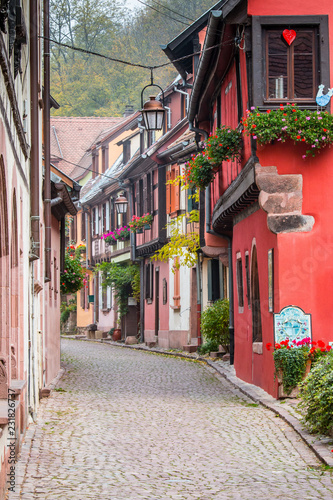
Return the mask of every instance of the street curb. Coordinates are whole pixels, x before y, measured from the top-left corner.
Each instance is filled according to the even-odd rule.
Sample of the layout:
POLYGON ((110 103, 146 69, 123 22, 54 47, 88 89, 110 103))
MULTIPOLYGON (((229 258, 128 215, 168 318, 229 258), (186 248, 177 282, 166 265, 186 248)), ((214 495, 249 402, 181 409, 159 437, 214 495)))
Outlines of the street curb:
POLYGON ((280 407, 276 399, 257 386, 244 382, 236 376, 230 373, 221 366, 215 364, 215 362, 205 358, 187 353, 173 352, 148 347, 136 344, 132 345, 121 344, 107 339, 91 339, 75 338, 75 336, 62 336, 60 338, 86 341, 104 344, 117 347, 144 351, 156 354, 178 357, 185 359, 191 359, 196 361, 203 362, 215 370, 237 389, 255 402, 260 404, 273 412, 280 417, 294 429, 295 431, 310 448, 322 463, 333 468, 333 453, 327 448, 327 442, 332 441, 327 436, 315 435, 309 433, 302 425, 299 419, 292 415, 288 410, 280 407))

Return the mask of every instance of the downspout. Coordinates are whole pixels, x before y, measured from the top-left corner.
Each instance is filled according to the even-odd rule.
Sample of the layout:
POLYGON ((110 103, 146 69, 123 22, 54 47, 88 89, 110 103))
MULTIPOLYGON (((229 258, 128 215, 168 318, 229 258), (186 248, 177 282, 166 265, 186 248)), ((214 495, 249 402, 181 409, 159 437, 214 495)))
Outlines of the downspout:
POLYGON ((44 16, 44 97, 43 120, 44 152, 44 209, 45 231, 45 274, 44 281, 47 282, 51 281, 51 192, 50 169, 50 52, 49 29, 49 0, 43 0, 44 16))
POLYGON ((206 195, 205 203, 206 205, 206 232, 210 234, 224 238, 228 241, 228 252, 229 274, 229 326, 230 352, 230 365, 234 365, 234 303, 233 280, 232 250, 232 238, 226 235, 222 235, 212 230, 210 222, 211 215, 210 204, 211 201, 210 196, 210 187, 208 186, 205 193, 206 195))
POLYGON ((201 322, 202 300, 202 285, 201 266, 201 262, 200 253, 198 250, 197 255, 197 271, 196 275, 197 281, 197 329, 198 347, 201 346, 202 341, 201 334, 201 322))
POLYGON ((30 71, 31 115, 31 137, 30 141, 31 145, 30 161, 31 165, 30 172, 30 205, 31 211, 30 215, 31 223, 31 236, 32 242, 29 260, 32 261, 40 258, 40 236, 39 189, 39 119, 38 112, 39 108, 38 95, 39 82, 38 81, 39 72, 38 57, 38 23, 35 21, 38 19, 37 0, 31 0, 30 7, 30 16, 29 20, 30 26, 30 71))

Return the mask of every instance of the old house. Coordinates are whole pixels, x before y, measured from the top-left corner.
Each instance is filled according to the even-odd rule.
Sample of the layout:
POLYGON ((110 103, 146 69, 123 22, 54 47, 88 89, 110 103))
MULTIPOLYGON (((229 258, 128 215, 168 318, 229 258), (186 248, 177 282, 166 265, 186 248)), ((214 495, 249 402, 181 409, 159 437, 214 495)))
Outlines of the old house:
MULTIPOLYGON (((326 343, 333 341, 328 325, 332 314, 330 302, 332 296, 331 281, 327 279, 332 271, 329 197, 332 190, 333 177, 330 168, 332 150, 324 147, 313 156, 305 153, 307 148, 316 148, 316 144, 305 144, 304 129, 300 126, 297 137, 261 145, 254 130, 244 134, 240 160, 222 162, 214 179, 205 191, 201 212, 204 223, 201 246, 206 255, 215 253, 220 265, 227 266, 230 279, 231 318, 230 327, 231 352, 237 375, 244 380, 260 386, 273 395, 277 394, 272 354, 264 346, 274 343, 277 325, 275 317, 288 306, 295 306, 310 316, 303 324, 314 340, 322 339, 326 343)), ((324 110, 330 111, 329 98, 316 102, 317 90, 332 87, 330 40, 329 35, 332 22, 332 5, 326 1, 314 6, 312 2, 279 2, 255 0, 229 0, 216 4, 211 10, 170 44, 168 55, 173 59, 187 54, 186 33, 196 26, 200 28, 196 35, 201 45, 201 56, 195 72, 188 113, 189 126, 199 134, 203 142, 222 125, 241 131, 246 127, 248 113, 269 114, 281 109, 287 117, 292 104, 307 112, 305 122, 313 116, 320 121, 324 110)), ((291 316, 286 319, 290 328, 297 330, 297 319, 291 316)), ((180 61, 184 76, 192 70, 180 61)), ((316 142, 325 140, 328 130, 323 130, 316 142)))

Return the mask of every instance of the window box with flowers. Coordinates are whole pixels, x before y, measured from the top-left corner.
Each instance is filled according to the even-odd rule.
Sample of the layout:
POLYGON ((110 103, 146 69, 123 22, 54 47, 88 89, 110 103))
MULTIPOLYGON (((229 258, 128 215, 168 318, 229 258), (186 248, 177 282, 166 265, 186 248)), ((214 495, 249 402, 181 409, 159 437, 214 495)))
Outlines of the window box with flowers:
POLYGON ((209 136, 206 143, 205 149, 192 157, 185 165, 185 171, 182 179, 189 188, 196 187, 200 189, 204 189, 212 182, 219 167, 223 161, 233 161, 240 158, 240 152, 242 145, 242 140, 241 133, 236 130, 229 127, 222 126, 209 136))
POLYGON ((79 244, 76 248, 76 252, 75 252, 77 256, 81 256, 79 255, 84 254, 86 253, 86 245, 84 244, 79 244))
POLYGON ((122 227, 115 229, 114 234, 115 239, 119 241, 124 241, 129 240, 130 236, 130 228, 127 226, 122 226, 122 227))
POLYGON ((73 245, 69 245, 68 247, 67 245, 66 252, 71 256, 75 256, 76 252, 75 246, 73 245))
MULTIPOLYGON (((66 252, 65 255, 64 270, 60 277, 60 288, 61 294, 70 294, 75 293, 83 287, 84 274, 83 269, 78 258, 72 255, 70 247, 66 252)), ((75 255, 75 248, 74 253, 75 255)))
MULTIPOLYGON (((324 342, 320 340, 317 343, 308 337, 298 341, 294 340, 291 342, 287 339, 279 343, 275 343, 273 354, 275 369, 275 375, 278 381, 279 387, 279 397, 296 397, 299 392, 298 386, 308 374, 312 364, 314 364, 324 356, 331 350, 331 346, 326 346, 324 342)), ((267 343, 266 348, 269 352, 273 346, 271 343, 267 343)))
POLYGON ((147 213, 140 217, 133 215, 132 219, 129 223, 130 230, 135 233, 142 233, 144 228, 145 229, 150 229, 153 220, 153 216, 151 214, 147 213))
POLYGON ((115 237, 115 233, 114 231, 110 231, 106 233, 104 233, 101 237, 101 239, 104 239, 106 243, 107 243, 110 245, 115 245, 117 242, 117 238, 115 237))
POLYGON ((260 145, 271 143, 275 141, 281 142, 285 142, 288 138, 294 141, 295 144, 300 143, 304 143, 307 148, 302 156, 304 160, 308 155, 313 157, 323 148, 333 143, 333 116, 326 111, 314 111, 302 110, 295 104, 282 105, 276 110, 268 110, 264 112, 260 112, 258 108, 251 108, 251 111, 247 111, 247 115, 242 121, 245 133, 257 140, 260 145))

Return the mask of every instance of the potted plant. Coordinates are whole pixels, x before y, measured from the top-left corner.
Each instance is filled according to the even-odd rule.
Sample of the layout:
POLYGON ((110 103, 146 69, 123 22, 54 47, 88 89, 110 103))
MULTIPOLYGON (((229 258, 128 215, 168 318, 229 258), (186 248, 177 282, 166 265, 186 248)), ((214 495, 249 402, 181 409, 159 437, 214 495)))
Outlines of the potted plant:
POLYGON ((121 241, 125 241, 129 239, 130 237, 130 228, 127 226, 123 226, 114 230, 114 238, 117 240, 121 241))
POLYGON ((134 215, 129 223, 129 226, 132 232, 137 233, 142 233, 144 228, 145 229, 150 229, 153 220, 153 216, 151 214, 147 213, 140 217, 134 215))
POLYGON ((196 187, 200 189, 205 189, 213 180, 215 176, 215 173, 213 169, 213 165, 208 158, 205 152, 200 152, 196 155, 193 155, 191 159, 185 165, 185 171, 183 177, 185 184, 190 188, 196 187))
MULTIPOLYGON (((312 364, 317 362, 320 358, 326 354, 331 350, 331 346, 326 346, 324 342, 320 340, 317 343, 308 337, 303 339, 290 341, 287 339, 275 344, 273 354, 275 369, 275 375, 278 380, 279 388, 279 397, 296 397, 299 392, 298 386, 309 372, 312 364)), ((268 343, 265 348, 270 351, 272 344, 268 343)))
POLYGON ((210 162, 212 164, 217 167, 224 161, 232 161, 240 158, 240 151, 242 143, 242 134, 237 130, 226 126, 222 126, 216 129, 215 133, 210 135, 206 143, 206 149, 205 147, 206 156, 210 162))
POLYGON ((76 252, 74 253, 78 256, 79 256, 86 253, 86 245, 84 244, 79 244, 76 248, 76 252))
POLYGON ((304 160, 308 156, 313 156, 321 149, 333 143, 333 116, 326 111, 311 111, 299 109, 296 104, 288 104, 286 105, 281 104, 279 108, 274 110, 269 109, 265 112, 260 112, 258 108, 251 107, 251 111, 247 111, 246 117, 242 121, 244 128, 244 132, 258 141, 261 145, 277 141, 285 142, 288 137, 296 143, 304 143, 308 148, 302 156, 304 160))

